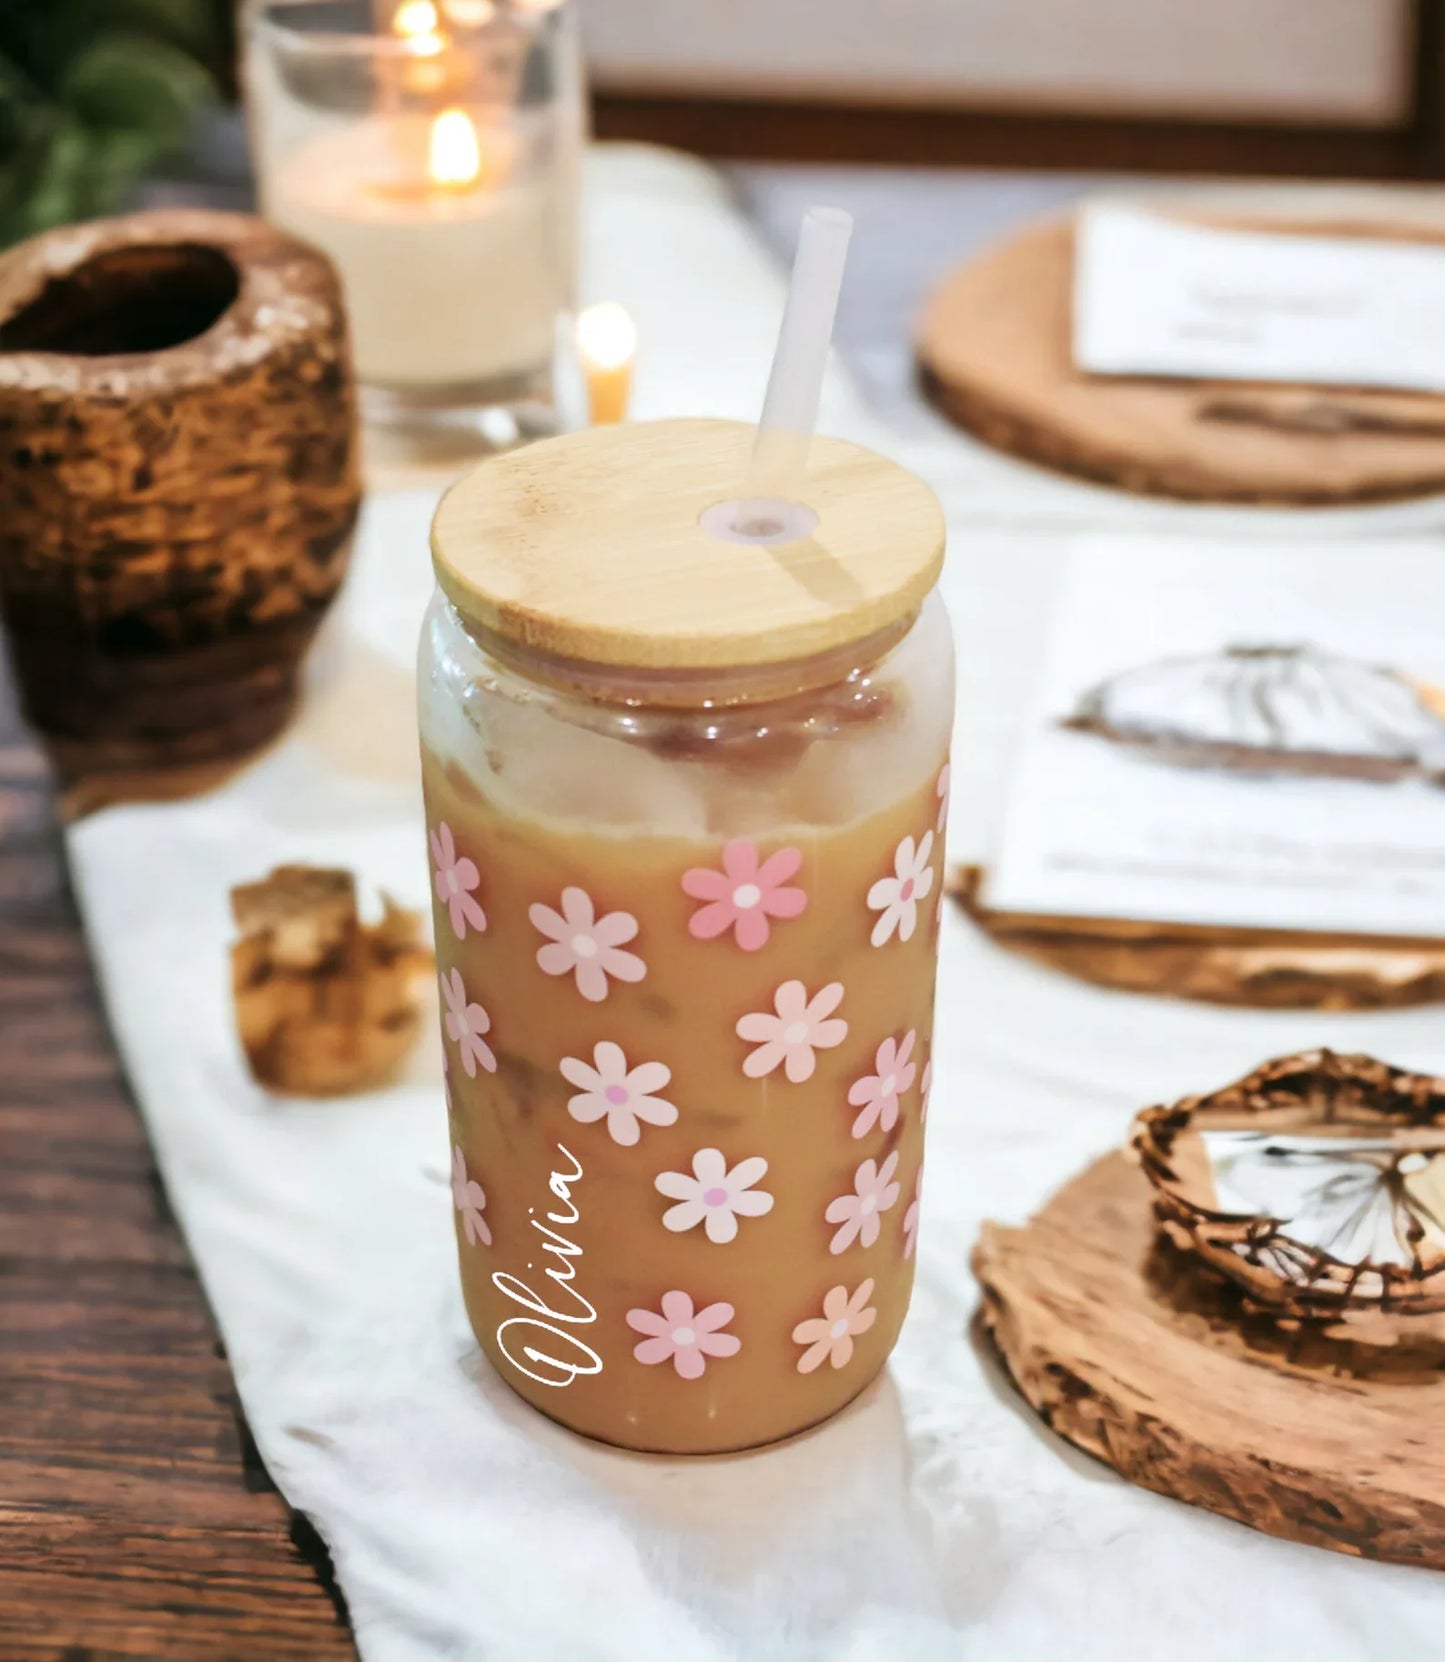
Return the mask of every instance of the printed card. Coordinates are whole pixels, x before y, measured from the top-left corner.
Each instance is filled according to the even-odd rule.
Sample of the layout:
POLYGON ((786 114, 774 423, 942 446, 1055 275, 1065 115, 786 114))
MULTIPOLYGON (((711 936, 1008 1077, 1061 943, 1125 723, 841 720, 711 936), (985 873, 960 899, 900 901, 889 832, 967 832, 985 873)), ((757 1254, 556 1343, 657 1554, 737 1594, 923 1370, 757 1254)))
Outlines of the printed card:
POLYGON ((1445 393, 1445 246, 1233 230, 1190 223, 1120 203, 1103 202, 1081 211, 1077 230, 1073 341, 1075 363, 1090 373, 1318 384, 1445 393))
POLYGON ((1054 616, 1037 703, 1016 763, 984 900, 1003 912, 1445 939, 1445 561, 1436 542, 1396 540, 1243 545, 1118 535, 1083 538, 1073 547, 1054 616))

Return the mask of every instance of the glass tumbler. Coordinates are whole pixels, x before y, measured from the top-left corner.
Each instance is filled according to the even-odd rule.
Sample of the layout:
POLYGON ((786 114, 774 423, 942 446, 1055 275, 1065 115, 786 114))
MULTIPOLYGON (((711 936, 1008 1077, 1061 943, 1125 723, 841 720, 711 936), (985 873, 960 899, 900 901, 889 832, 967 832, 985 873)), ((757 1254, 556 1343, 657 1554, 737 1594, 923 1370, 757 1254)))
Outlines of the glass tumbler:
POLYGON ((343 280, 364 413, 373 422, 469 427, 500 445, 549 426, 556 322, 575 305, 580 167, 586 118, 576 21, 570 0, 383 0, 379 9, 363 0, 254 0, 249 13, 245 81, 261 207, 266 217, 329 254, 343 280))
POLYGON ((444 1036, 456 1231, 466 1305, 480 1344, 509 1385, 543 1412, 584 1434, 637 1449, 696 1454, 758 1446, 817 1423, 852 1399, 884 1365, 909 1304, 922 1177, 953 699, 952 635, 935 584, 943 553, 943 519, 927 487, 880 457, 834 440, 813 441, 806 497, 814 529, 782 546, 717 539, 703 527, 741 479, 753 430, 730 422, 680 421, 601 428, 486 461, 447 495, 433 525, 437 589, 420 652, 420 723, 444 1036))

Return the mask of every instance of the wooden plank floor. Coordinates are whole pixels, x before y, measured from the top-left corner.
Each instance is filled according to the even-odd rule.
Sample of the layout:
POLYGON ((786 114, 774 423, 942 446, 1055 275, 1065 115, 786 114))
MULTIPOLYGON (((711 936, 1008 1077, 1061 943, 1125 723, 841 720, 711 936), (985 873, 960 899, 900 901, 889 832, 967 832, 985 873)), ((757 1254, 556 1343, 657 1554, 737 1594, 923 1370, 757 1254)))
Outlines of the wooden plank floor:
POLYGON ((5 687, 0 693, 0 1657, 5 1662, 100 1662, 113 1657, 218 1662, 354 1657, 320 1541, 273 1490, 240 1423, 230 1377, 201 1289, 168 1208, 105 1025, 62 865, 47 773, 5 687))

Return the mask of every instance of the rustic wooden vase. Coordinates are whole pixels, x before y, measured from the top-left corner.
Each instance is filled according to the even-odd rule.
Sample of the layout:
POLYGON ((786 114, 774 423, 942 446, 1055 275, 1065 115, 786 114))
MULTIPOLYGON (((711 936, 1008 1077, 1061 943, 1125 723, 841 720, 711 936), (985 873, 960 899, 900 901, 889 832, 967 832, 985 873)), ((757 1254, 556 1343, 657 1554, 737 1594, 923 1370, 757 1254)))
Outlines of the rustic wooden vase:
POLYGON ((70 772, 206 761, 243 754, 275 735, 293 708, 303 655, 344 574, 360 495, 356 403, 339 282, 325 257, 254 218, 209 211, 165 210, 56 230, 0 256, 0 602, 25 711, 70 772))

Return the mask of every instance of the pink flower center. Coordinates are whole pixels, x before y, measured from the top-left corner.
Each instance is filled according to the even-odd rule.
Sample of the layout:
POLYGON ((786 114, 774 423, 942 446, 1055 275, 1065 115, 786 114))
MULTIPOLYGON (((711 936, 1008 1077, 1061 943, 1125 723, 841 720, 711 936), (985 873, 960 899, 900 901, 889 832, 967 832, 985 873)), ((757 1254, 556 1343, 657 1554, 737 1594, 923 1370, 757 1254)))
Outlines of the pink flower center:
POLYGON ((712 1186, 705 1190, 702 1197, 704 1204, 710 1207, 722 1206, 729 1198, 725 1188, 718 1186, 712 1186))
POLYGON ((840 1339, 849 1333, 849 1325, 847 1319, 840 1319, 832 1324, 829 1335, 834 1339, 840 1339))
POLYGON ((620 1107, 628 1102, 630 1093, 625 1086, 618 1084, 613 1084, 606 1087, 603 1093, 605 1099, 611 1107, 620 1107))
POLYGON ((762 891, 756 884, 748 883, 740 886, 733 892, 732 899, 734 905, 740 910, 749 910, 755 908, 762 899, 762 891))
POLYGON ((459 887, 459 883, 454 868, 449 868, 445 874, 445 883, 449 894, 454 896, 458 893, 459 887))
POLYGON ((683 1326, 674 1330, 672 1334, 673 1343, 680 1348, 691 1346, 696 1342, 696 1334, 693 1328, 683 1326))
POLYGON ((895 1074, 890 1073, 880 1081, 880 1096, 890 1097, 896 1094, 897 1088, 897 1079, 895 1074))
POLYGON ((915 884, 914 879, 911 877, 904 880, 900 889, 900 899, 905 902, 912 900, 914 895, 915 884))
POLYGON ((591 937, 584 934, 578 934, 571 939, 570 946, 572 951, 578 959, 589 960, 595 957, 598 951, 597 943, 591 937))
POLYGON ((877 1209, 877 1200, 875 1195, 870 1194, 863 1198, 861 1206, 861 1211, 864 1216, 872 1214, 877 1209))
POLYGON ((809 1031, 807 1023, 799 1019, 789 1024, 784 1028, 782 1036, 784 1043, 790 1046, 799 1046, 807 1040, 809 1031))

